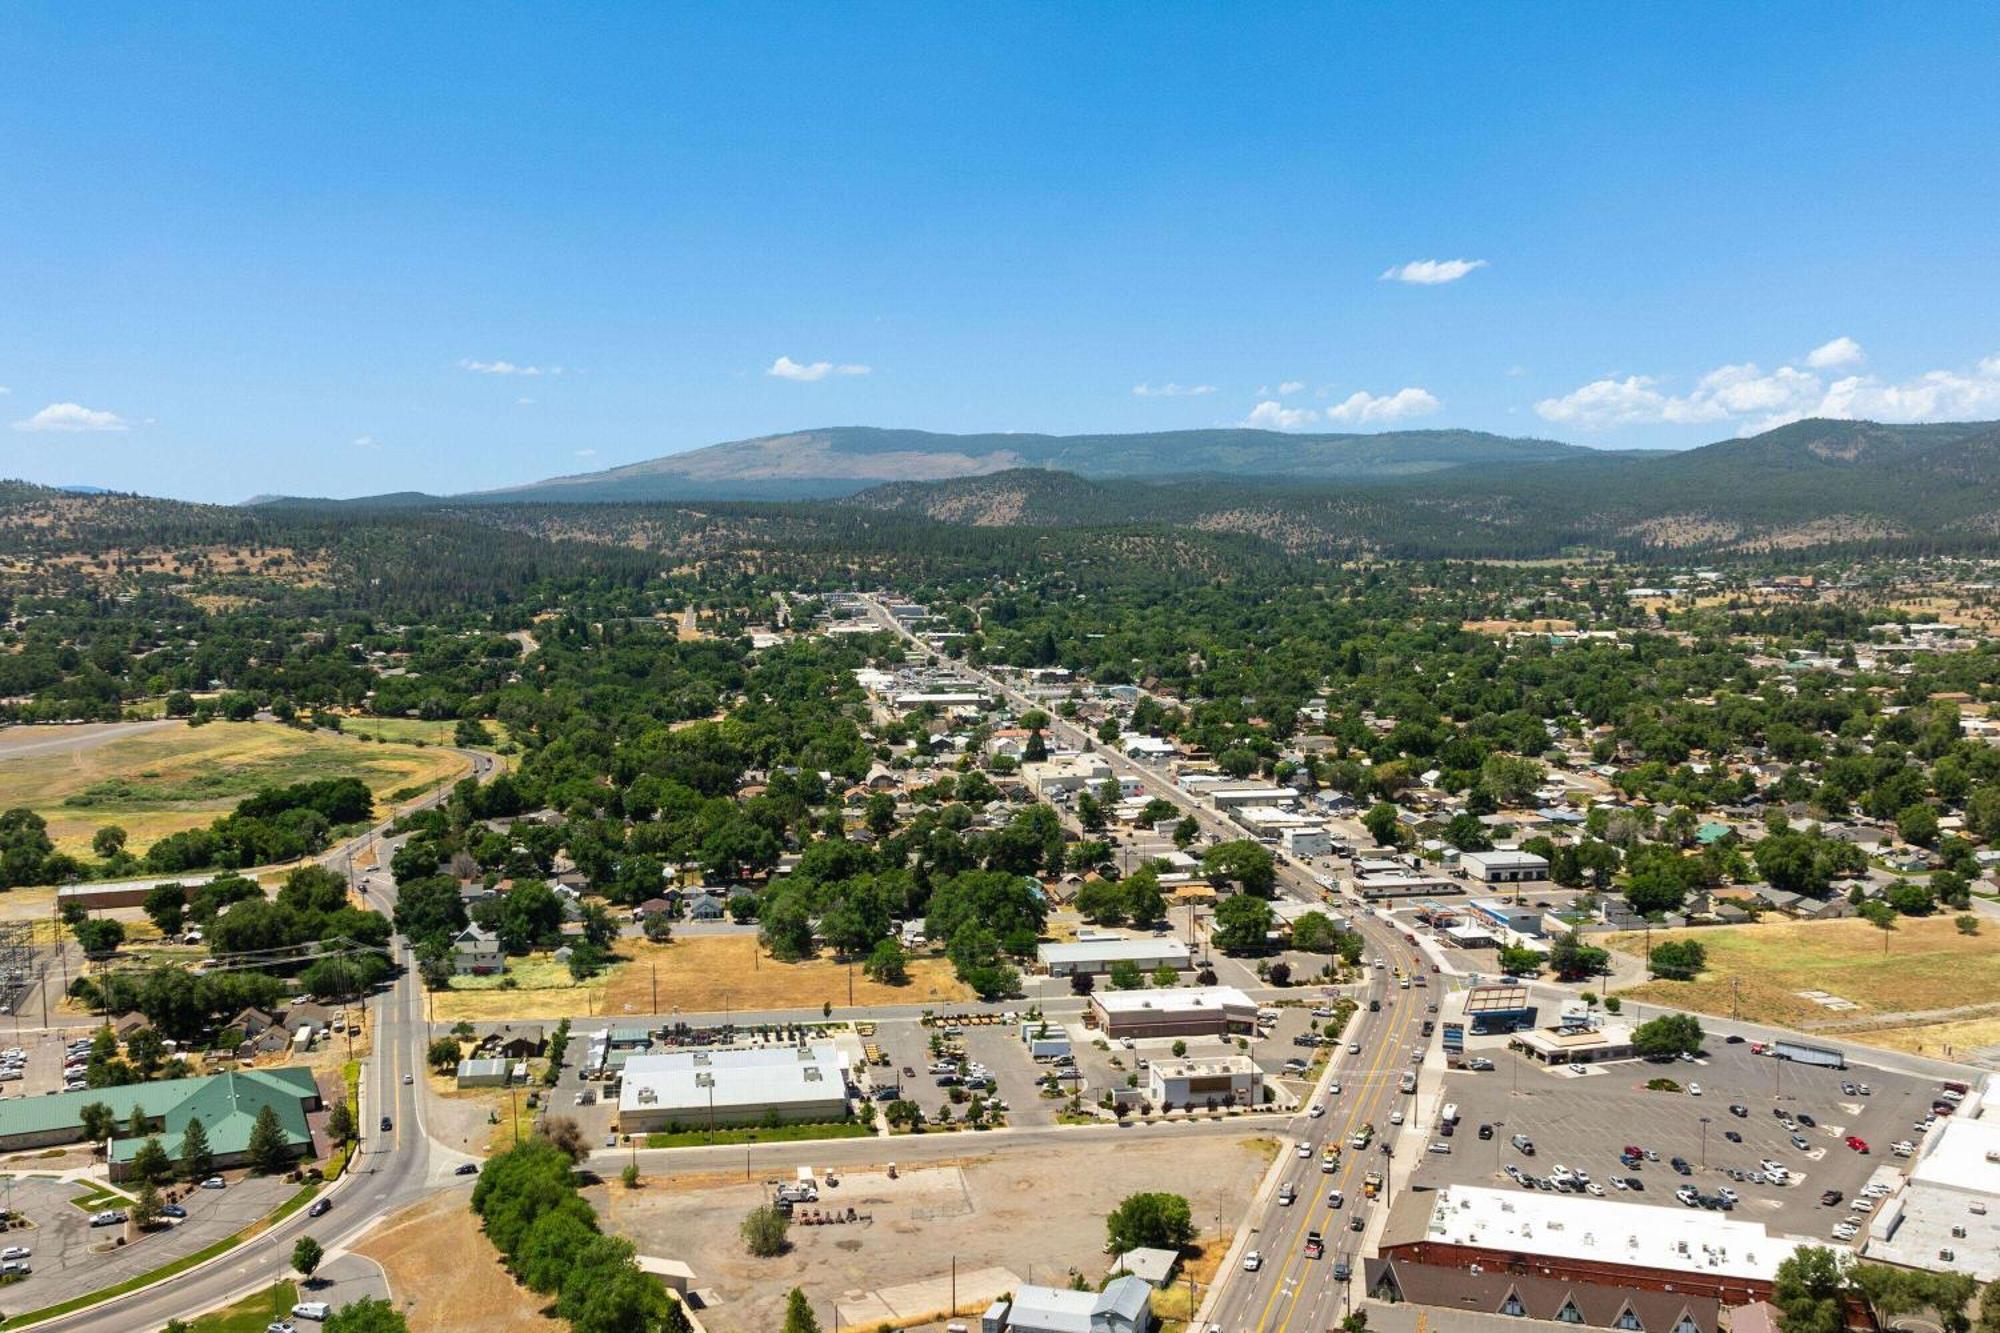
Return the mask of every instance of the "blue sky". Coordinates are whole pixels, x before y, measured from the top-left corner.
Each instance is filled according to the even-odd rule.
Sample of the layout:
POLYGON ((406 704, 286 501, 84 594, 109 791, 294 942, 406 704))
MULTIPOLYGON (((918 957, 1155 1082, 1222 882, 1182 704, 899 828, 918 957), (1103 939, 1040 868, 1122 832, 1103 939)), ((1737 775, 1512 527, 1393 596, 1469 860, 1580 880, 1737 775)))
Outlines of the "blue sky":
POLYGON ((1617 447, 1693 446, 1810 412, 1906 419, 2000 415, 2000 12, 1985 6, 1282 7, 1274 5, 15 6, 0 26, 0 474, 224 501, 264 492, 459 491, 602 467, 728 439, 822 424, 880 424, 948 430, 1146 430, 1254 421, 1299 430, 1458 425, 1617 447))

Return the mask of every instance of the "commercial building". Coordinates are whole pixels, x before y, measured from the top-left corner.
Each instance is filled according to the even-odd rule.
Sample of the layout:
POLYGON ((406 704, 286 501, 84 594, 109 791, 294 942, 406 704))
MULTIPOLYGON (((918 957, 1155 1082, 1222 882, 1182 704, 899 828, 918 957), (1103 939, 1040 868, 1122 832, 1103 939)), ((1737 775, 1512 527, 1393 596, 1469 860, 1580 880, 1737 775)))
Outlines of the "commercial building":
POLYGON ((1113 774, 1108 762, 1096 755, 1073 755, 1022 765, 1022 777, 1035 795, 1046 799, 1062 792, 1073 793, 1095 788, 1113 774))
POLYGON ((619 1129, 627 1134, 658 1131, 676 1124, 689 1125, 757 1123, 772 1115, 785 1122, 819 1122, 845 1119, 849 1109, 845 1064, 834 1042, 816 1042, 750 1049, 688 1050, 630 1056, 624 1065, 619 1092, 619 1129))
POLYGON ((1864 1252, 1869 1259, 1917 1268, 1946 1269, 1969 1274, 1983 1282, 2000 1281, 2000 1119, 1954 1116, 1927 1136, 1904 1187, 1882 1203, 1864 1252))
POLYGON ((1372 1299, 1388 1303, 1407 1303, 1461 1313, 1495 1315, 1641 1333, 1720 1333, 1722 1304, 1711 1297, 1571 1281, 1511 1272, 1482 1272, 1381 1258, 1363 1260, 1364 1288, 1372 1299))
POLYGON ((1464 852, 1460 858, 1460 866, 1475 878, 1487 883, 1515 883, 1547 880, 1549 872, 1549 861, 1541 856, 1517 850, 1494 850, 1479 852, 1464 852))
POLYGON ((1263 1087, 1261 1070, 1249 1056, 1237 1054, 1151 1062, 1147 1072, 1147 1098, 1160 1107, 1251 1106, 1259 1104, 1263 1087))
POLYGON ((1127 1275, 1114 1279, 1098 1292, 1028 1285, 1020 1286, 1010 1299, 997 1300, 981 1317, 981 1333, 1145 1333, 1152 1326, 1150 1303, 1152 1288, 1139 1277, 1127 1275))
POLYGON ((1544 1064, 1585 1064, 1637 1058, 1631 1025, 1607 1023, 1600 1028, 1572 1026, 1517 1032, 1511 1046, 1544 1064))
POLYGON ((1279 835, 1281 848, 1290 855, 1301 857, 1323 856, 1331 851, 1331 835, 1323 824, 1284 828, 1279 835))
POLYGON ((1049 976, 1069 976, 1079 973, 1106 974, 1115 963, 1130 962, 1149 974, 1163 966, 1185 971, 1190 965, 1191 956, 1187 945, 1169 936, 1141 937, 1104 935, 1080 938, 1075 942, 1042 944, 1037 946, 1037 960, 1049 976))
POLYGON ((1446 876, 1421 875, 1399 870, 1375 873, 1356 873, 1353 881, 1355 890, 1365 899, 1374 900, 1434 895, 1457 895, 1464 891, 1463 885, 1456 880, 1446 876))
MULTIPOLYGON (((1451 1184, 1433 1194, 1408 1192, 1392 1214, 1379 1248, 1380 1258, 1400 1264, 1527 1277, 1612 1289, 1629 1288, 1711 1299, 1727 1306, 1768 1298, 1779 1265, 1801 1246, 1815 1242, 1772 1235, 1763 1224, 1728 1214, 1568 1195, 1554 1196, 1451 1184)), ((1675 1333, 1671 1324, 1656 1333, 1675 1333)))
POLYGON ((1091 995, 1090 1008, 1099 1029, 1112 1039, 1217 1036, 1254 1031, 1258 1005, 1236 987, 1213 986, 1207 987, 1102 992, 1091 995))
POLYGON ((109 1107, 118 1125, 109 1156, 112 1179, 123 1179, 132 1156, 149 1136, 157 1136, 170 1154, 176 1153, 189 1120, 201 1119, 216 1165, 226 1167, 247 1161, 251 1131, 260 1112, 267 1106, 276 1114, 288 1151, 295 1156, 309 1155, 313 1146, 308 1114, 321 1108, 320 1094, 311 1069, 295 1066, 249 1070, 0 1101, 0 1151, 10 1152, 84 1142, 83 1108, 95 1102, 109 1107), (133 1134, 134 1113, 144 1118, 145 1134, 133 1134))
POLYGON ((1492 898, 1471 899, 1467 907, 1483 924, 1517 935, 1537 938, 1543 934, 1542 923, 1545 909, 1525 904, 1519 905, 1492 898))

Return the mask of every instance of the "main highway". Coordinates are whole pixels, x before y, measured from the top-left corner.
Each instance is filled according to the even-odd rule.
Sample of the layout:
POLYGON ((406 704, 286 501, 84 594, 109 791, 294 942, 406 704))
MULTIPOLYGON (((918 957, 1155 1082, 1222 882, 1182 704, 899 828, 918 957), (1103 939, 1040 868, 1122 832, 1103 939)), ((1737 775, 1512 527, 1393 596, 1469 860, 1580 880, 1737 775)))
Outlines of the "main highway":
MULTIPOLYGON (((1247 1272, 1239 1261, 1221 1271, 1205 1304, 1208 1322, 1228 1333, 1279 1333, 1327 1329, 1339 1320, 1351 1292, 1333 1276, 1338 1256, 1347 1254, 1358 1286, 1361 1242, 1380 1232, 1378 1213, 1387 1214, 1393 1162, 1420 1148, 1426 1136, 1415 1122, 1416 1098, 1400 1092, 1402 1074, 1418 1070, 1409 1053, 1429 1041, 1421 1036, 1427 1005, 1442 998, 1443 984, 1401 989, 1395 977, 1431 976, 1431 962, 1396 929, 1357 900, 1349 914, 1381 969, 1368 967, 1368 992, 1307 1105, 1323 1101, 1327 1113, 1315 1119, 1304 1110, 1289 1124, 1275 1178, 1295 1185, 1296 1202, 1281 1206, 1275 1187, 1254 1198, 1236 1254, 1258 1250, 1262 1266, 1247 1272), (1373 1202, 1362 1197, 1363 1176, 1372 1169, 1383 1175, 1383 1196, 1373 1202), (1340 1164, 1333 1174, 1320 1172, 1320 1150, 1328 1142, 1341 1145, 1340 1164), (1309 1231, 1319 1231, 1325 1244, 1322 1258, 1308 1259, 1303 1248, 1309 1231), (1364 1151, 1347 1146, 1351 1135, 1371 1123, 1375 1136, 1364 1151), (1344 1206, 1335 1210, 1327 1201, 1330 1189, 1342 1192, 1344 1206), (1410 1123, 1393 1127, 1388 1117, 1401 1107, 1410 1123), (1365 1218, 1361 1234, 1348 1229, 1356 1214, 1365 1218), (1380 1012, 1368 1011, 1369 998, 1380 1002, 1380 1012), (1340 1094, 1325 1091, 1337 1081, 1340 1094)), ((1109 746, 1100 746, 1083 729, 1051 713, 1049 734, 1074 750, 1094 752, 1119 773, 1196 818, 1205 833, 1226 839, 1246 837, 1246 832, 1150 767, 1109 746)), ((1326 897, 1305 863, 1277 855, 1278 889, 1297 900, 1319 904, 1326 897)), ((1021 712, 1039 705, 1009 683, 962 662, 954 667, 1021 712)), ((934 651, 871 597, 862 599, 870 617, 925 652, 934 651)))

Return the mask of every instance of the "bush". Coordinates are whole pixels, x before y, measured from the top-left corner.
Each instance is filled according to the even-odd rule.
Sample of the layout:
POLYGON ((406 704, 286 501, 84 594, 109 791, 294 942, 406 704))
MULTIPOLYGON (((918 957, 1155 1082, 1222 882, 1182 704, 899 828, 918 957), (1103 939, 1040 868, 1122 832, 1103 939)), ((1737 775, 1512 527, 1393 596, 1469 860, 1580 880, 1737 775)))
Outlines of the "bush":
POLYGON ((774 1205, 766 1204, 753 1209, 742 1220, 739 1231, 749 1253, 758 1257, 775 1257, 785 1252, 788 1243, 787 1237, 790 1221, 789 1217, 774 1205))

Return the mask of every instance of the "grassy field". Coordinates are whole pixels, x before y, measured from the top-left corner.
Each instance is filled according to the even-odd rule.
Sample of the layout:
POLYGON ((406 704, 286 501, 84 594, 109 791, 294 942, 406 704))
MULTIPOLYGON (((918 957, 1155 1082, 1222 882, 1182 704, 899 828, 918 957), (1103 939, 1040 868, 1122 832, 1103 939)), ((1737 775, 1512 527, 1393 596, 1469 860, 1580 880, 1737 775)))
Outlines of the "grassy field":
POLYGON ((539 1313, 546 1300, 513 1282, 459 1191, 454 1190, 393 1215, 354 1249, 382 1265, 413 1333, 452 1333, 475 1328, 487 1333, 564 1333, 569 1325, 539 1313))
POLYGON ((284 1319, 298 1300, 297 1291, 293 1283, 286 1281, 277 1284, 240 1302, 191 1322, 191 1333, 262 1333, 272 1323, 284 1319))
MULTIPOLYGON (((830 1001, 837 1009, 848 1007, 848 967, 828 957, 797 963, 773 961, 749 934, 690 936, 661 946, 644 940, 620 940, 619 962, 586 983, 575 983, 564 965, 542 956, 509 961, 510 989, 497 977, 455 979, 451 990, 435 995, 436 1020, 445 1022, 683 1012, 698 1013, 819 1008, 830 1001)), ((860 1005, 955 1003, 972 995, 955 977, 949 962, 939 959, 912 960, 908 985, 886 986, 868 979, 857 964, 853 970, 853 1004, 860 1005)))
MULTIPOLYGON (((369 743, 323 731, 308 732, 274 723, 215 723, 202 727, 170 727, 109 738, 99 743, 13 755, 0 750, 0 808, 25 806, 47 819, 51 836, 62 850, 88 856, 91 834, 108 823, 127 829, 134 853, 172 833, 204 825, 262 787, 350 775, 364 780, 379 800, 396 791, 427 788, 441 779, 454 780, 468 769, 459 757, 434 748, 369 743)), ((32 729, 58 734, 61 728, 32 729)))
MULTIPOLYGON (((1654 981, 1620 992, 1624 996, 1722 1015, 1732 1014, 1732 991, 1742 1018, 1795 1027, 1834 1020, 1992 1003, 2000 991, 2000 930, 1990 928, 1975 936, 1961 935, 1948 915, 1929 919, 1903 918, 1885 935, 1866 921, 1776 922, 1752 926, 1652 932, 1653 945, 1675 938, 1697 939, 1707 950, 1707 970, 1693 982, 1654 981), (1857 1010, 1833 1011, 1797 993, 1816 989, 1852 1002, 1857 1010)), ((1610 946, 1637 956, 1644 954, 1644 935, 1628 934, 1610 938, 1610 946)), ((1856 1035, 1873 1044, 1891 1044, 1885 1030, 1856 1035)))

